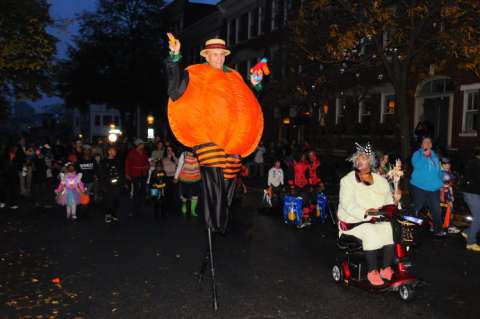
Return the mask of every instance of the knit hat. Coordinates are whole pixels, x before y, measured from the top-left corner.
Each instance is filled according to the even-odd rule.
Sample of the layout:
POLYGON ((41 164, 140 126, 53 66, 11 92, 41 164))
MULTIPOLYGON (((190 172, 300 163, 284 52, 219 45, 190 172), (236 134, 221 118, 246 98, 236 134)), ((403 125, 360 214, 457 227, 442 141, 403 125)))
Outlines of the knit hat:
POLYGON ((142 139, 138 138, 136 140, 135 138, 134 145, 137 146, 141 144, 145 144, 145 143, 142 139))

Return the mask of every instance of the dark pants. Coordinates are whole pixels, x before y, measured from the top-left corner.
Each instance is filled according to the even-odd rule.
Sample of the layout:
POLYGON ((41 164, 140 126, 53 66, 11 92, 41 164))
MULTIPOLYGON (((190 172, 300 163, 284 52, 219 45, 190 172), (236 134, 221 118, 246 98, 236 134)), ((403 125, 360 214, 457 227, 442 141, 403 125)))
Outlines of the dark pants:
POLYGON ((477 235, 480 230, 480 195, 472 193, 464 193, 464 199, 468 206, 470 210, 472 217, 472 221, 470 227, 464 230, 464 233, 468 235, 467 244, 471 245, 476 243, 477 239, 477 235))
POLYGON ((11 174, 10 176, 6 176, 5 181, 5 185, 4 189, 5 195, 5 204, 11 206, 18 205, 19 194, 20 192, 19 179, 18 175, 11 174))
POLYGON ((133 189, 133 194, 131 202, 132 202, 132 208, 131 213, 134 214, 132 213, 138 214, 141 209, 143 208, 146 194, 146 177, 142 176, 138 177, 132 177, 131 181, 133 189))
POLYGON ((49 195, 51 195, 47 193, 48 191, 47 182, 46 180, 44 181, 38 181, 33 184, 33 192, 32 192, 35 204, 35 205, 40 206, 45 206, 47 202, 48 196, 49 195))
POLYGON ((439 191, 427 191, 419 188, 411 184, 411 189, 413 200, 414 205, 414 209, 417 214, 422 208, 426 206, 430 209, 433 221, 434 227, 434 231, 437 232, 442 230, 441 210, 440 203, 440 195, 439 191))
POLYGON ((106 185, 104 189, 103 199, 104 201, 105 214, 110 215, 117 217, 117 213, 119 206, 121 194, 121 186, 119 185, 106 185))
POLYGON ((163 196, 152 200, 154 201, 153 202, 153 204, 154 218, 157 219, 160 217, 164 218, 167 217, 167 213, 165 209, 165 199, 163 196))
POLYGON ((386 268, 392 265, 394 258, 394 245, 386 245, 380 250, 365 251, 366 260, 367 266, 367 271, 370 272, 374 270, 378 270, 378 254, 381 250, 383 253, 383 257, 382 268, 386 268))
POLYGON ((224 173, 222 168, 201 166, 202 186, 202 196, 203 208, 206 226, 214 231, 226 232, 225 231, 228 225, 229 215, 229 207, 231 206, 235 192, 235 179, 227 180, 224 179, 224 173))

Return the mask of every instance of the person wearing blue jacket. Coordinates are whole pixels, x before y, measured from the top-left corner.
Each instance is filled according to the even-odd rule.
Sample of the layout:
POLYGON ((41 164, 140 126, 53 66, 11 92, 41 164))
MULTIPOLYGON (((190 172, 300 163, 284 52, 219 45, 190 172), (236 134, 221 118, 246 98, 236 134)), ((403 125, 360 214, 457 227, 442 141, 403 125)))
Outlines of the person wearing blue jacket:
POLYGON ((411 161, 413 168, 413 170, 410 181, 414 206, 414 210, 418 213, 423 206, 428 206, 432 215, 434 227, 434 235, 439 236, 445 236, 446 232, 442 228, 440 198, 440 189, 443 184, 442 180, 443 174, 438 156, 432 149, 432 141, 430 137, 423 137, 421 141, 421 145, 419 149, 413 153, 411 161))

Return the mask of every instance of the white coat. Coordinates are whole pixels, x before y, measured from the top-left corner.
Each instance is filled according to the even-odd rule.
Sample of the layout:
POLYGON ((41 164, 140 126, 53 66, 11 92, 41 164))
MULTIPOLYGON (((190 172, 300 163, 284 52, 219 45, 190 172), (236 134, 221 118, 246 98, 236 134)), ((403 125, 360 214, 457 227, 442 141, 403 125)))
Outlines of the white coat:
MULTIPOLYGON (((386 179, 378 174, 372 172, 373 180, 373 185, 367 185, 357 181, 354 170, 341 179, 338 212, 338 219, 346 223, 356 223, 370 220, 372 216, 365 217, 366 211, 371 208, 379 208, 385 205, 393 204, 393 197, 388 183, 386 179)), ((354 236, 362 240, 363 250, 377 250, 384 246, 393 244, 393 236, 391 224, 388 222, 375 223, 377 224, 369 223, 362 224, 347 231, 340 230, 339 237, 342 233, 354 236)))

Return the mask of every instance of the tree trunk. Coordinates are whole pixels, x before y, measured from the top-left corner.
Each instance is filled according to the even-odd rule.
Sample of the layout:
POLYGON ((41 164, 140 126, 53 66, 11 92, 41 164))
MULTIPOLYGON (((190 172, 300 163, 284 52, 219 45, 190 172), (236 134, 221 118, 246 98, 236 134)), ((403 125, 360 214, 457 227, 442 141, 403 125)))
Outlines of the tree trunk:
POLYGON ((408 105, 408 74, 409 64, 405 62, 399 64, 397 70, 397 78, 395 82, 394 80, 394 85, 396 93, 396 99, 398 116, 399 126, 400 150, 400 154, 404 162, 409 158, 410 154, 410 138, 411 134, 410 129, 410 122, 411 122, 408 105))
POLYGON ((410 118, 408 110, 407 95, 407 89, 397 91, 397 104, 398 108, 399 130, 400 146, 401 148, 400 153, 403 160, 407 160, 410 154, 410 118))

